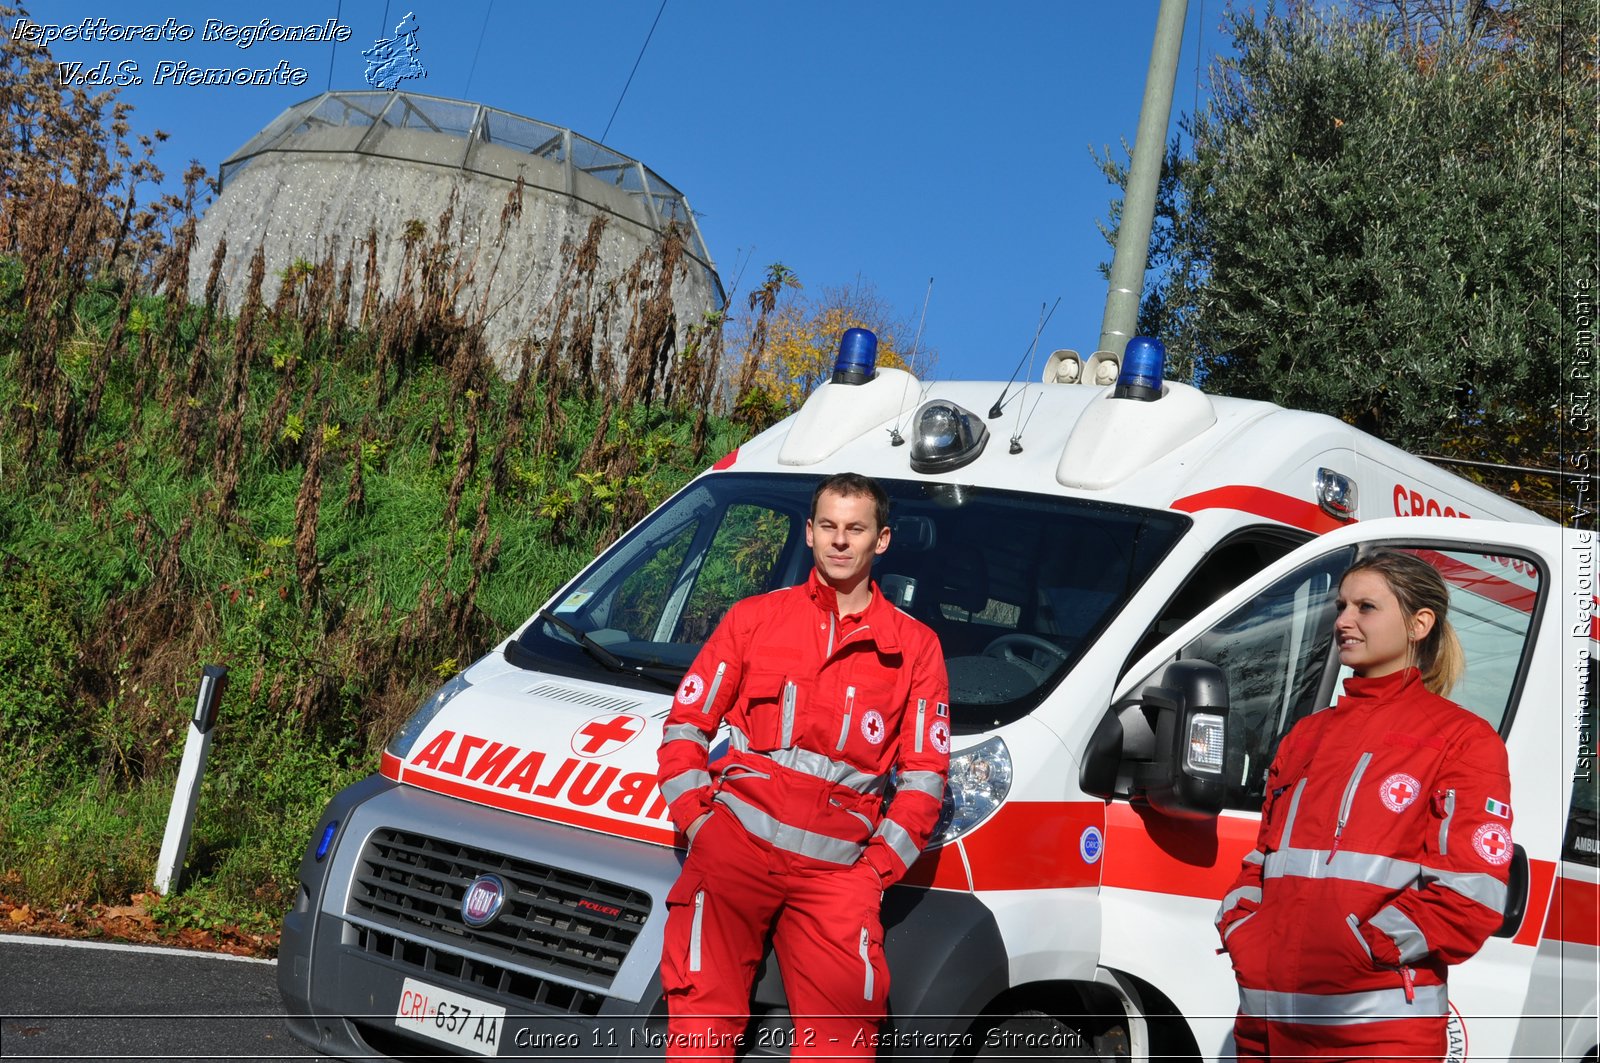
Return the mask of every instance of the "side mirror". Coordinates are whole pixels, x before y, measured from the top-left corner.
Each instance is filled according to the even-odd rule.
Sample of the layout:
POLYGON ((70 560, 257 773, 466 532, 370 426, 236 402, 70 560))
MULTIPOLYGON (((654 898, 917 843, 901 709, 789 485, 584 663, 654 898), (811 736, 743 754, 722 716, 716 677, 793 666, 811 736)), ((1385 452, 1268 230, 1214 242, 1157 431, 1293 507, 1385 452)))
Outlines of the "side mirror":
POLYGON ((1169 663, 1156 684, 1111 707, 1092 735, 1079 773, 1082 790, 1106 798, 1122 792, 1163 814, 1184 819, 1209 819, 1223 810, 1228 778, 1238 776, 1240 752, 1228 736, 1228 697, 1226 676, 1218 667, 1202 660, 1182 660, 1169 663))

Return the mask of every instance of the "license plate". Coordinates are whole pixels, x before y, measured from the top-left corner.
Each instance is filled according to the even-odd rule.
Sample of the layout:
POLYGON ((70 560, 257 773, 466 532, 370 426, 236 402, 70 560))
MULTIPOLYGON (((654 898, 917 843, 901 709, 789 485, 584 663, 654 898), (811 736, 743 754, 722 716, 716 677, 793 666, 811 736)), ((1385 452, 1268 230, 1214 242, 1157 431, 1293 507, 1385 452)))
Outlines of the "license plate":
POLYGON ((399 1001, 395 1023, 398 1028, 478 1054, 496 1055, 506 1012, 504 1008, 406 977, 399 1001))

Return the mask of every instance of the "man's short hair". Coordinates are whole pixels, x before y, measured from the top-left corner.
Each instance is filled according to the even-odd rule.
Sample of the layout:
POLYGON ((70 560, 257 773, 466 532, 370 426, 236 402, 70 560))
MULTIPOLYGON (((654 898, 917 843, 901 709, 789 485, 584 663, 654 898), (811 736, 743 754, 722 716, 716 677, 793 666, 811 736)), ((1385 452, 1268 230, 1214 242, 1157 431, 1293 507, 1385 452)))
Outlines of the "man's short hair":
POLYGON ((827 476, 817 485, 812 498, 810 517, 815 519, 821 496, 827 491, 846 497, 870 496, 874 501, 877 529, 887 528, 889 521, 889 499, 887 493, 874 479, 858 473, 846 472, 827 476))

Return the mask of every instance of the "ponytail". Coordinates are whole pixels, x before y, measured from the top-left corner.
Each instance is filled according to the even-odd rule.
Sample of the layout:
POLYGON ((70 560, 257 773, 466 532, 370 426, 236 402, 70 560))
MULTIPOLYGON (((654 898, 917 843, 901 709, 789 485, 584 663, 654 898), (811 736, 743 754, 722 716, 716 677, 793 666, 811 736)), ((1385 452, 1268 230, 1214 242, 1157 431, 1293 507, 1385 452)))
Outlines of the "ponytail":
POLYGON ((1465 671, 1465 657, 1460 641, 1448 619, 1449 591, 1442 577, 1434 567, 1412 554, 1384 549, 1359 560, 1343 575, 1365 570, 1381 575, 1397 598, 1407 624, 1423 608, 1431 610, 1435 618, 1434 625, 1427 635, 1413 643, 1415 655, 1414 663, 1420 672, 1425 688, 1436 695, 1446 697, 1465 671))

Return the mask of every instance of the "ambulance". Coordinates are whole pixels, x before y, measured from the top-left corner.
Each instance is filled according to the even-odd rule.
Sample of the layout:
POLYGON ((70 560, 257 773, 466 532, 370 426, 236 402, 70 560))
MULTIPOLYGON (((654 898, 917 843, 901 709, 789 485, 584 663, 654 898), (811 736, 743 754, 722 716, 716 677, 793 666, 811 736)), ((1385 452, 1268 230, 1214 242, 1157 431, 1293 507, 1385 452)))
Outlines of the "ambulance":
MULTIPOLYGON (((1497 728, 1509 747, 1515 812, 1513 886, 1504 927, 1450 977, 1450 1060, 1596 1059, 1600 881, 1593 719, 1597 641, 1594 535, 1561 527, 1330 417, 1220 396, 1163 378, 1159 344, 1136 337, 1123 356, 1053 353, 1039 383, 923 382, 853 349, 797 413, 716 462, 581 571, 518 630, 435 692, 388 743, 378 773, 335 796, 311 835, 282 934, 278 978, 293 1034, 322 1053, 347 1058, 452 1054, 558 1058, 659 1057, 667 1029, 658 970, 667 895, 685 854, 654 781, 663 720, 690 661, 732 601, 804 580, 812 560, 803 533, 817 479, 846 469, 877 477, 892 498, 892 543, 873 570, 880 592, 939 634, 951 684, 952 759, 940 825, 906 880, 884 897, 891 1014, 876 1042, 882 1058, 965 1059, 1005 1056, 1133 1060, 1229 1058, 1237 989, 1213 928, 1214 911, 1256 838, 1266 770, 1277 742, 1295 721, 1334 702, 1343 677, 1331 635, 1337 578, 1354 559, 1378 547, 1414 551, 1444 574, 1468 670, 1451 696, 1497 728)), ((806 1035, 789 1020, 781 976, 769 955, 754 988, 746 1057, 784 1057, 806 1035)))

